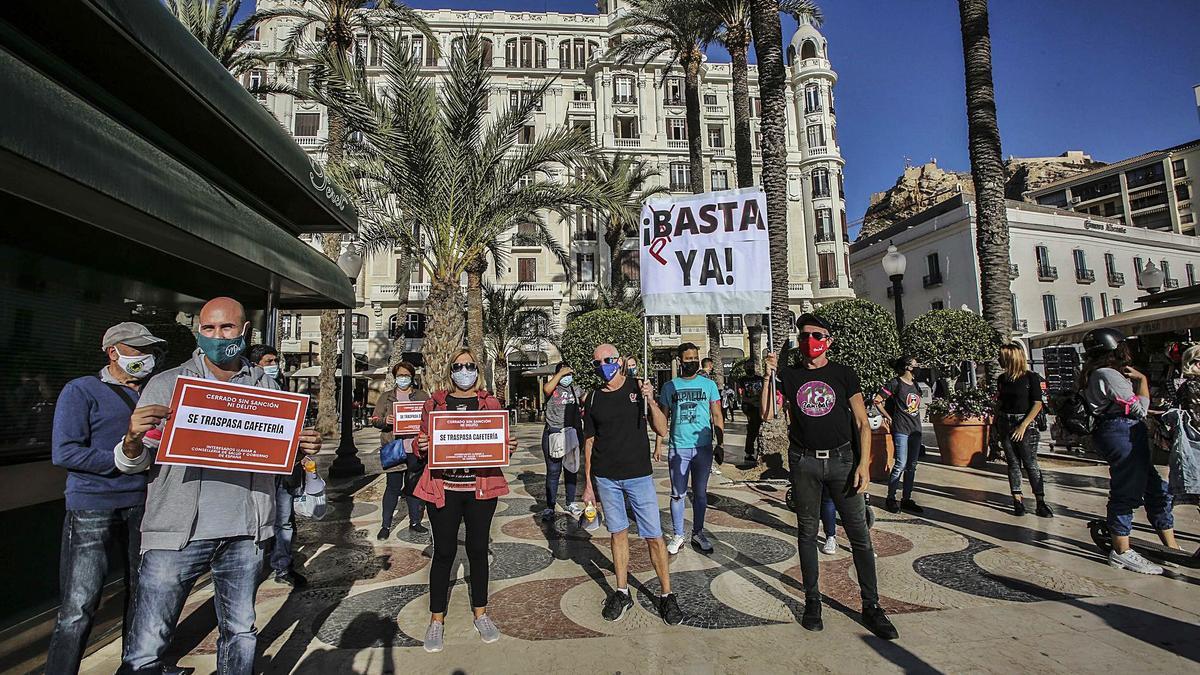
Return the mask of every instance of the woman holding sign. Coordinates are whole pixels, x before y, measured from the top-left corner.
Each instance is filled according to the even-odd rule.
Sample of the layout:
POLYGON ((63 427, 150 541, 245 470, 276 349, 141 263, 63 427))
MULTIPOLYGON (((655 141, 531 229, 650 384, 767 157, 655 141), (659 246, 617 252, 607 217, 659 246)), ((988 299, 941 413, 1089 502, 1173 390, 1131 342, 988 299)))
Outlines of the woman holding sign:
POLYGON ((398 438, 404 442, 405 460, 401 463, 384 469, 386 476, 386 486, 382 501, 383 519, 381 528, 377 534, 377 540, 384 541, 390 536, 394 514, 400 495, 404 494, 408 506, 409 528, 415 532, 423 533, 427 530, 421 525, 426 503, 412 494, 425 463, 416 455, 413 446, 417 434, 395 433, 397 427, 395 413, 396 403, 423 402, 429 398, 428 394, 417 387, 414 381, 415 365, 402 361, 392 367, 392 373, 395 384, 394 389, 386 391, 378 400, 371 419, 374 426, 381 430, 381 446, 385 446, 398 438))
MULTIPOLYGON (((447 607, 451 573, 457 552, 459 525, 466 523, 466 549, 469 565, 470 593, 475 628, 485 643, 496 642, 500 637, 499 629, 486 614, 489 576, 488 546, 491 524, 499 497, 509 493, 506 479, 496 462, 485 462, 483 467, 455 465, 451 468, 434 468, 442 458, 438 456, 439 438, 433 428, 433 413, 444 411, 466 413, 459 420, 481 411, 501 411, 500 401, 480 386, 478 362, 470 349, 461 349, 450 362, 451 389, 435 391, 426 402, 417 447, 418 454, 428 462, 415 489, 415 495, 428 503, 434 550, 429 585, 431 620, 423 643, 426 652, 440 652, 443 647, 444 619, 447 607)), ((503 465, 516 446, 516 437, 509 435, 501 448, 503 465)), ((507 413, 494 416, 500 428, 508 432, 507 413)), ((481 434, 460 431, 459 436, 481 434)))

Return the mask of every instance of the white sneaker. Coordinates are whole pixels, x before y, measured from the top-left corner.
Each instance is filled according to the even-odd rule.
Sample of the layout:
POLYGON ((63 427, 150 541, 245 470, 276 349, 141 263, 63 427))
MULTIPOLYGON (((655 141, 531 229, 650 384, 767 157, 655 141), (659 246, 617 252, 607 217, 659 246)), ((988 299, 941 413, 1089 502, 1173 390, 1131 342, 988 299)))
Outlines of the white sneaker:
POLYGON ((713 550, 713 546, 706 536, 702 533, 695 533, 692 538, 692 543, 700 548, 701 551, 705 553, 711 553, 713 550))
POLYGON ((572 503, 567 505, 567 511, 571 514, 573 518, 577 519, 581 516, 583 512, 583 508, 576 503, 572 503))
POLYGON ((822 549, 823 553, 830 555, 837 553, 838 547, 836 536, 832 535, 828 535, 825 540, 822 549))
POLYGON ((1109 565, 1114 568, 1125 569, 1138 573, 1152 575, 1161 575, 1164 571, 1162 567, 1151 562, 1131 548, 1121 554, 1111 551, 1109 555, 1109 565))
POLYGON ((677 534, 670 537, 667 544, 667 550, 669 554, 674 555, 678 553, 683 546, 686 540, 682 535, 677 534))
POLYGON ((718 465, 714 463, 713 468, 712 466, 711 473, 714 475, 723 475, 718 465))

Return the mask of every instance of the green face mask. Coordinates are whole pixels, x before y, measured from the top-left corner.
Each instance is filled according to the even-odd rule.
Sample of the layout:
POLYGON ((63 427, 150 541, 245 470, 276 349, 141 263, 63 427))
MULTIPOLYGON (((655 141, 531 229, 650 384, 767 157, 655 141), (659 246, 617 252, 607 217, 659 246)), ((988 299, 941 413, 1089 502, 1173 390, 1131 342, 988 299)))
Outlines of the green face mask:
POLYGON ((198 334, 196 338, 198 346, 211 362, 220 365, 232 362, 240 357, 246 348, 246 341, 244 336, 240 335, 236 338, 231 339, 225 338, 213 338, 198 334))

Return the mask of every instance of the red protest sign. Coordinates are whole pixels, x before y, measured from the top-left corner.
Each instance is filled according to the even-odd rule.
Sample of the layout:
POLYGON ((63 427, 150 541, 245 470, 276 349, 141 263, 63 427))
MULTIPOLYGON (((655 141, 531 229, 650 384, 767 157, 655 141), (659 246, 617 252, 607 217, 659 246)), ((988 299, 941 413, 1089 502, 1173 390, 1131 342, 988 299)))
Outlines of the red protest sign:
POLYGON ((417 435, 420 431, 424 402, 420 401, 395 401, 393 405, 393 434, 397 436, 410 436, 417 435))
POLYGON ((429 466, 436 469, 461 468, 502 467, 509 464, 508 441, 508 430, 509 416, 507 411, 438 411, 430 413, 430 445, 429 466))
POLYGON ((172 414, 164 430, 156 459, 158 463, 277 474, 291 474, 299 444, 299 438, 309 399, 307 395, 181 376, 176 383, 170 406, 172 414))

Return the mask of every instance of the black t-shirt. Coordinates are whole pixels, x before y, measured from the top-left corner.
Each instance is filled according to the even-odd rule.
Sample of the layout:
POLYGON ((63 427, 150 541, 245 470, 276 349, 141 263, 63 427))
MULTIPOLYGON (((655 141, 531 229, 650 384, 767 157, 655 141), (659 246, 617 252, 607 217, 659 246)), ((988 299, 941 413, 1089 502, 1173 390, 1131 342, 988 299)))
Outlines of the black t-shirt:
POLYGON ((921 400, 921 392, 915 381, 910 384, 898 377, 884 384, 881 390, 881 395, 886 398, 884 404, 886 410, 892 419, 892 432, 907 435, 921 432, 920 406, 921 400))
POLYGON ((592 390, 585 402, 583 419, 585 439, 595 438, 591 454, 591 475, 614 480, 622 480, 652 475, 653 471, 650 458, 650 449, 642 397, 635 378, 628 377, 622 387, 616 391, 592 390))
POLYGON ((1034 402, 1043 401, 1042 378, 1036 373, 1032 371, 1027 372, 1015 380, 1010 379, 1007 374, 999 375, 997 383, 997 391, 998 411, 1003 414, 1024 415, 1028 413, 1034 402))
MULTIPOLYGON (((474 489, 476 480, 475 470, 470 468, 443 469, 442 474, 446 489, 474 489)), ((479 398, 473 394, 468 398, 460 398, 447 395, 445 411, 479 411, 479 398)))
POLYGON ((761 407, 761 396, 764 385, 764 378, 759 374, 743 376, 737 383, 742 394, 742 406, 761 407))
POLYGON ((860 380, 852 368, 830 361, 823 367, 815 369, 780 367, 778 371, 779 386, 790 408, 789 442, 793 449, 823 450, 837 448, 854 439, 856 432, 849 400, 853 395, 861 393, 860 380))

